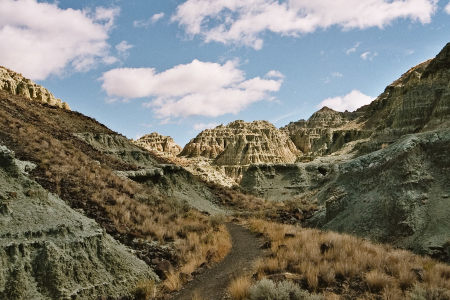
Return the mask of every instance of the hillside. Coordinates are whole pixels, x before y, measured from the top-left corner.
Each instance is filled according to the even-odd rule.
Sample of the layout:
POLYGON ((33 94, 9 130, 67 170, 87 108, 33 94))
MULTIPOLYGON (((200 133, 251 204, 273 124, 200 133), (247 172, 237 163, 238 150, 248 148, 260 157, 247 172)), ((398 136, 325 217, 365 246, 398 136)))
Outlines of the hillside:
MULTIPOLYGON (((216 199, 213 190, 197 180, 188 172, 177 166, 158 163, 159 158, 94 120, 79 113, 29 99, 23 96, 0 91, 0 144, 15 153, 16 159, 29 162, 36 166, 26 174, 28 182, 34 182, 55 195, 49 199, 57 204, 46 204, 47 197, 36 197, 36 205, 53 212, 47 220, 50 233, 41 236, 42 242, 63 239, 54 245, 68 250, 68 255, 60 251, 48 252, 39 259, 39 263, 50 266, 41 270, 39 274, 26 267, 27 272, 18 274, 23 282, 36 283, 38 293, 51 299, 63 299, 58 295, 60 289, 70 288, 69 294, 77 295, 77 299, 91 299, 102 296, 129 295, 138 280, 154 278, 149 267, 156 268, 165 261, 174 268, 176 279, 179 272, 192 273, 199 265, 221 259, 230 247, 225 226, 209 222, 208 212, 213 213, 221 210, 211 203, 216 199), (88 238, 91 234, 95 235, 94 243, 109 253, 117 252, 117 258, 124 257, 120 264, 106 257, 95 258, 95 255, 103 255, 100 250, 94 250, 91 259, 103 264, 105 259, 115 267, 104 266, 109 271, 102 274, 83 277, 82 273, 53 273, 65 268, 62 264, 71 262, 70 255, 83 255, 71 251, 69 236, 75 241, 80 234, 88 238), (87 290, 88 286, 96 286, 111 280, 122 280, 119 273, 130 278, 128 284, 115 283, 111 287, 87 290), (63 283, 46 291, 38 280, 49 277, 63 283), (117 241, 134 249, 134 259, 123 253, 123 245, 115 250, 117 241), (71 224, 79 219, 83 222, 88 222, 86 217, 97 221, 82 228, 71 224), (107 274, 116 268, 121 268, 115 276, 107 274), (58 218, 57 209, 68 211, 58 218)), ((0 216, 2 221, 15 220, 8 216, 8 207, 14 210, 25 203, 31 185, 22 187, 15 183, 15 176, 8 173, 5 179, 13 186, 4 186, 9 195, 16 195, 21 202, 6 207, 6 212, 0 216)), ((6 283, 14 279, 14 272, 2 267, 0 292, 12 299, 22 299, 21 290, 6 290, 6 283)), ((11 238, 20 246, 20 237, 7 232, 16 226, 0 227, 0 234, 5 242, 1 249, 8 252, 5 237, 11 238)), ((176 284, 160 283, 166 293, 178 288, 185 279, 177 279, 176 284)), ((162 280, 170 274, 166 272, 157 274, 162 280)), ((7 264, 12 269, 20 267, 13 262, 7 264)), ((30 206, 24 213, 33 213, 34 206, 30 206)), ((37 294, 36 290, 31 287, 26 293, 37 294)), ((83 266, 80 261, 80 267, 89 270, 89 266, 83 266)), ((29 259, 30 264, 34 263, 33 257, 29 259)), ((17 214, 17 218, 24 218, 17 214)))
POLYGON ((371 104, 353 113, 340 113, 324 108, 312 116, 308 121, 291 123, 287 128, 296 144, 313 153, 311 162, 295 164, 263 164, 250 166, 244 174, 241 186, 266 199, 276 200, 301 199, 324 207, 308 221, 309 226, 355 234, 377 241, 386 242, 450 262, 448 243, 450 232, 448 204, 449 162, 445 151, 450 145, 449 114, 450 84, 450 43, 435 58, 422 63, 408 71, 392 84, 371 104), (316 132, 313 124, 317 124, 316 132))

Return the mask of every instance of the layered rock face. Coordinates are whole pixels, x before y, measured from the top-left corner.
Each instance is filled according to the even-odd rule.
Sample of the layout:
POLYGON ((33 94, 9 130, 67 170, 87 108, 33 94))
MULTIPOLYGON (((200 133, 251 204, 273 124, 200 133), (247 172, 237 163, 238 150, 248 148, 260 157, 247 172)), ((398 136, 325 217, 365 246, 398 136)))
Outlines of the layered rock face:
POLYGON ((187 144, 180 155, 189 158, 203 158, 212 160, 212 164, 223 167, 226 174, 235 179, 239 179, 242 175, 243 166, 260 163, 291 163, 296 161, 297 157, 300 153, 291 140, 286 132, 278 130, 275 126, 266 121, 255 121, 251 123, 247 123, 241 120, 230 122, 227 126, 221 125, 213 129, 208 129, 202 132, 187 144))
POLYGON ((297 164, 253 165, 243 174, 242 186, 270 200, 282 200, 300 198, 325 206, 310 221, 310 225, 324 229, 354 234, 381 242, 387 242, 423 254, 427 254, 450 262, 450 247, 445 243, 450 233, 450 208, 449 204, 450 190, 448 183, 450 179, 450 159, 447 153, 450 146, 450 129, 404 136, 395 143, 381 150, 346 161, 337 161, 337 156, 326 159, 318 159, 313 162, 297 164))
POLYGON ((3 67, 0 67, 0 90, 4 90, 14 95, 20 95, 24 96, 29 99, 48 104, 53 106, 70 110, 70 106, 66 102, 62 102, 61 99, 56 98, 45 88, 40 85, 38 85, 29 79, 25 78, 20 74, 3 67))
POLYGON ((372 131, 362 131, 362 125, 358 122, 358 118, 364 114, 365 106, 354 112, 338 112, 326 107, 324 107, 315 113, 307 120, 300 120, 296 122, 292 122, 282 129, 288 132, 290 137, 298 149, 307 157, 323 156, 337 151, 341 149, 343 145, 352 141, 369 137, 372 131))
POLYGON ((134 142, 135 144, 155 153, 161 155, 171 157, 177 156, 182 150, 182 147, 175 143, 173 139, 169 136, 164 136, 154 132, 153 133, 145 135, 139 139, 134 142))
POLYGON ((96 299, 108 296, 125 296, 140 281, 150 279, 159 280, 153 271, 142 261, 137 258, 111 237, 94 221, 73 210, 55 195, 49 193, 36 183, 23 175, 12 152, 0 145, 0 299, 96 299))
POLYGON ((214 159, 214 164, 222 166, 227 165, 247 165, 255 163, 279 163, 294 162, 299 152, 286 133, 279 130, 267 121, 255 121, 251 123, 247 123, 241 120, 230 122, 227 126, 221 125, 213 129, 208 129, 202 132, 195 138, 188 143, 180 154, 180 156, 193 157, 202 157, 210 159, 214 159))

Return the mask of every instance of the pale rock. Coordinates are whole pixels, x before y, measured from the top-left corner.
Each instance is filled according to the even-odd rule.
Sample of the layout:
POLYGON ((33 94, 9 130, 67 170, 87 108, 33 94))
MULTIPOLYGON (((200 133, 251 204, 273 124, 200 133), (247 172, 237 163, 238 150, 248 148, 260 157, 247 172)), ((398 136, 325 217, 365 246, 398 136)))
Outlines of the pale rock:
POLYGON ((182 148, 177 144, 174 141, 170 136, 164 136, 155 132, 145 135, 140 138, 133 143, 148 150, 164 156, 172 157, 176 156, 181 152, 182 148))
POLYGON ((70 106, 66 102, 62 102, 61 99, 56 99, 52 93, 51 93, 45 88, 22 76, 21 74, 0 66, 0 90, 4 90, 14 95, 21 95, 29 99, 37 101, 41 103, 45 103, 50 105, 68 110, 70 110, 70 106))

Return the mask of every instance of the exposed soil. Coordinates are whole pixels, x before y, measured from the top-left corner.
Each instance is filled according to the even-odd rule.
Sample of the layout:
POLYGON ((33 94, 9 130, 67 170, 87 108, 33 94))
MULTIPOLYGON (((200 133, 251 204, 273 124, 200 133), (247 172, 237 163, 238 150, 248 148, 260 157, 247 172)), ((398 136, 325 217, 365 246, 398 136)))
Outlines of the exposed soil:
POLYGON ((191 300, 195 292, 205 300, 214 300, 226 298, 226 289, 233 279, 246 274, 251 274, 254 261, 263 255, 264 251, 260 249, 264 241, 256 236, 256 234, 252 233, 247 229, 236 224, 228 223, 226 225, 232 239, 232 247, 230 253, 218 264, 197 277, 185 286, 178 293, 174 295, 173 300, 191 300))

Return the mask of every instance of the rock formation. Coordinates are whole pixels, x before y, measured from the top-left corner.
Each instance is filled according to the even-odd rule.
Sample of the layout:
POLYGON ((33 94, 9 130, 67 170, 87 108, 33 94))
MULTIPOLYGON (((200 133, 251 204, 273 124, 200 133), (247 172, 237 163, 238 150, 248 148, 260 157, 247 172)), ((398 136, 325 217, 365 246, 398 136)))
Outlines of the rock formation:
POLYGON ((308 223, 313 226, 325 229, 355 234, 378 241, 390 243, 450 262, 450 247, 447 241, 450 233, 448 201, 450 193, 448 186, 450 162, 447 150, 450 146, 450 44, 447 44, 437 56, 412 68, 389 86, 375 101, 353 113, 340 113, 324 108, 308 120, 289 124, 286 128, 298 147, 303 151, 315 152, 317 157, 350 144, 349 151, 354 150, 353 154, 319 157, 309 163, 252 165, 245 171, 241 183, 242 187, 270 200, 282 200, 298 198, 325 206, 308 223), (344 133, 350 136, 338 144, 335 135, 344 133), (325 142, 328 147, 321 153, 316 153, 325 142), (314 131, 315 125, 319 130, 314 131))
POLYGON ((94 221, 73 210, 58 197, 48 192, 35 182, 23 176, 13 153, 6 148, 0 145, 0 299, 97 299, 108 296, 126 296, 138 281, 149 279, 158 280, 157 276, 145 263, 134 256, 123 246, 113 239, 94 221))
POLYGON ((255 121, 251 123, 247 123, 241 120, 230 122, 227 126, 220 125, 213 129, 208 129, 203 131, 186 145, 180 155, 189 158, 199 158, 210 159, 213 165, 224 167, 225 173, 229 176, 236 179, 240 178, 242 174, 242 168, 251 164, 260 163, 291 163, 296 161, 297 157, 300 153, 285 132, 279 130, 267 121, 255 121))
POLYGON ((381 242, 387 242, 424 254, 450 261, 450 248, 446 242, 450 233, 450 224, 448 220, 450 213, 449 199, 450 191, 448 184, 450 180, 450 158, 447 154, 447 150, 450 146, 450 129, 407 135, 386 148, 346 161, 337 161, 337 157, 318 159, 313 162, 298 164, 253 165, 248 168, 242 180, 242 186, 271 200, 293 199, 297 197, 324 205, 323 209, 310 220, 310 225, 328 230, 351 233, 381 242))
POLYGON ((307 120, 300 120, 296 122, 292 122, 281 129, 288 132, 290 137, 296 146, 304 155, 300 160, 309 160, 315 157, 333 153, 341 149, 343 145, 352 141, 369 137, 373 131, 362 131, 362 125, 358 122, 358 118, 363 115, 366 107, 363 107, 354 112, 337 112, 325 106, 314 114, 307 120))
POLYGON ((161 155, 171 157, 177 156, 182 150, 181 146, 175 143, 173 139, 169 136, 164 136, 155 132, 145 135, 140 138, 133 143, 155 153, 161 155))
POLYGON ((25 78, 20 74, 0 66, 0 90, 5 90, 10 93, 14 95, 20 95, 24 96, 29 99, 44 103, 61 108, 65 109, 70 110, 70 106, 66 102, 62 102, 61 99, 56 98, 45 88, 40 85, 38 85, 29 79, 25 78))

